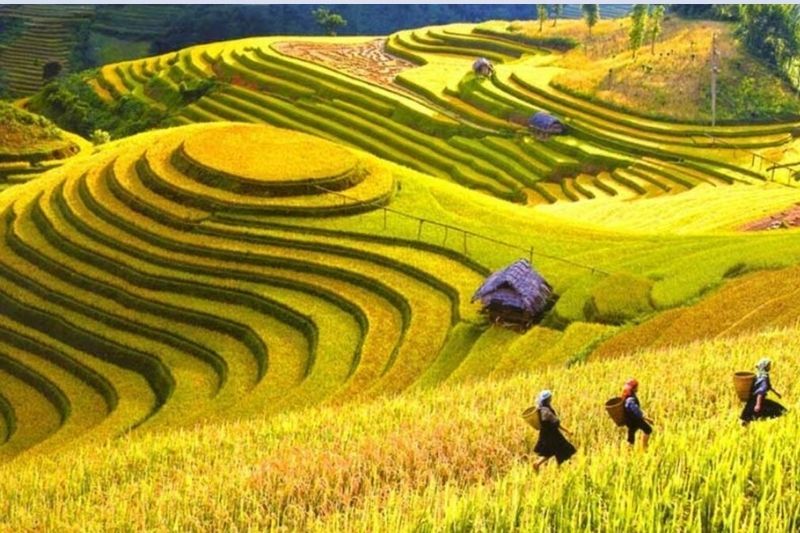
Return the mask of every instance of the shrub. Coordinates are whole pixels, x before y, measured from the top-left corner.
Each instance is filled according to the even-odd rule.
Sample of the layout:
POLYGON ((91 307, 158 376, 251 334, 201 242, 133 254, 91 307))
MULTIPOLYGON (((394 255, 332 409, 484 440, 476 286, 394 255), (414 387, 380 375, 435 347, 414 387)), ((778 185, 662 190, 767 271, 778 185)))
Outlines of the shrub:
POLYGON ((89 87, 80 75, 71 75, 49 83, 44 89, 31 98, 28 105, 31 110, 47 117, 62 128, 89 138, 96 129, 106 130, 115 139, 150 129, 160 124, 166 117, 166 112, 147 105, 132 95, 125 95, 110 103, 105 102, 89 87))
POLYGON ((95 145, 107 144, 106 143, 110 142, 111 138, 110 134, 106 131, 101 129, 95 129, 90 136, 90 141, 95 145))

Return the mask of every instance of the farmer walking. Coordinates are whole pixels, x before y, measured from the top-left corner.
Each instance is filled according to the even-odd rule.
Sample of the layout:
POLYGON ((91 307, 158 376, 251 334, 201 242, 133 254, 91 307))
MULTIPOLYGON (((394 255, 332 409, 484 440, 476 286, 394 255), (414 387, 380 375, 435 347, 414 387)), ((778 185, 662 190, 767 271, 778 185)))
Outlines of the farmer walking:
POLYGON ((632 447, 635 443, 635 435, 637 431, 642 430, 642 447, 645 451, 648 445, 649 437, 652 432, 652 420, 646 417, 641 408, 639 400, 636 394, 638 390, 638 381, 634 379, 630 379, 625 383, 622 393, 622 398, 624 403, 625 419, 625 424, 628 429, 627 441, 632 447))
POLYGON ((576 452, 576 448, 564 437, 561 431, 571 435, 571 432, 562 426, 558 417, 551 405, 552 392, 548 390, 542 390, 535 401, 539 412, 541 427, 538 440, 534 448, 534 452, 541 457, 533 465, 536 471, 551 458, 555 457, 559 465, 568 459, 576 452))
POLYGON ((779 399, 783 396, 772 388, 769 374, 772 363, 770 359, 766 358, 762 358, 756 365, 757 374, 751 390, 750 396, 742 412, 740 417, 742 425, 746 425, 750 422, 757 419, 772 418, 778 417, 785 413, 786 409, 781 405, 776 402, 766 398, 768 392, 772 390, 779 399))

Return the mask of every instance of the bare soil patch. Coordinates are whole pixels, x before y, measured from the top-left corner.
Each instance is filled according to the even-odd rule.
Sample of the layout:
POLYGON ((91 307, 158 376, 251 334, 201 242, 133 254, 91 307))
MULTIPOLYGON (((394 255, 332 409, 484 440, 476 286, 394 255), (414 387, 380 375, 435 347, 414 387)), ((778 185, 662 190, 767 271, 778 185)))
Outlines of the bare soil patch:
POLYGON ((780 212, 746 224, 740 228, 743 231, 758 231, 790 228, 800 226, 800 204, 796 204, 790 208, 780 212))
POLYGON ((351 44, 319 43, 296 41, 287 41, 279 43, 273 46, 279 52, 289 56, 320 64, 360 79, 395 90, 399 87, 393 83, 397 75, 405 70, 416 67, 416 65, 406 60, 390 54, 385 51, 386 39, 376 39, 365 43, 351 44))

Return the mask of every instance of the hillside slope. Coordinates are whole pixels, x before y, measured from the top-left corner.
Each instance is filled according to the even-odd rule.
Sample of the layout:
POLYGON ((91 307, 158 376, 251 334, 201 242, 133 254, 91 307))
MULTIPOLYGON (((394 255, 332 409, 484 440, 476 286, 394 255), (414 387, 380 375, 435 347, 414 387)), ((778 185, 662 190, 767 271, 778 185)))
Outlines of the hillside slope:
POLYGON ((259 38, 204 45, 144 60, 108 65, 84 78, 82 88, 72 81, 31 100, 31 107, 69 127, 87 128, 85 124, 72 124, 62 108, 87 97, 85 90, 92 89, 91 105, 121 111, 136 104, 171 124, 228 120, 269 124, 313 134, 347 144, 420 171, 520 203, 548 203, 606 198, 644 198, 681 192, 705 184, 717 187, 733 183, 756 183, 767 180, 786 182, 791 176, 791 169, 773 170, 761 159, 791 143, 796 122, 709 127, 649 120, 570 95, 551 82, 565 69, 552 66, 554 55, 534 44, 509 40, 505 35, 486 34, 480 25, 459 24, 398 32, 384 42, 369 38, 259 38), (519 125, 519 119, 542 109, 563 117, 568 135, 541 138, 519 125), (479 80, 470 71, 475 55, 484 55, 497 62, 496 76, 479 80))
MULTIPOLYGON (((304 134, 260 125, 218 123, 159 130, 106 145, 92 157, 80 159, 1 196, 0 288, 0 370, 4 370, 6 442, 0 449, 4 458, 55 450, 79 442, 106 439, 134 428, 145 431, 282 412, 323 403, 340 404, 415 389, 578 362, 626 323, 696 300, 741 271, 796 265, 800 256, 797 233, 659 235, 607 229, 515 205, 397 166, 356 150, 304 134), (469 299, 488 273, 521 257, 529 258, 560 297, 541 323, 523 335, 489 325, 469 299)), ((790 307, 786 319, 800 315, 800 308, 790 307)))
POLYGON ((0 504, 9 527, 61 529, 78 522, 88 529, 157 528, 167 522, 177 528, 300 529, 309 531, 428 530, 607 530, 618 529, 677 531, 708 529, 783 531, 798 526, 800 507, 796 495, 798 418, 794 411, 782 419, 739 427, 737 417, 742 404, 735 398, 731 372, 751 367, 756 357, 766 354, 775 359, 773 382, 793 409, 800 391, 797 329, 791 329, 643 353, 622 359, 433 390, 360 404, 312 409, 273 418, 137 436, 51 458, 39 457, 2 467, 0 504), (553 402, 580 453, 558 469, 550 464, 537 474, 530 466, 534 433, 519 415, 542 387, 554 390, 553 402), (618 393, 622 382, 633 374, 639 379, 643 406, 656 422, 649 453, 625 452, 624 435, 604 413, 604 401, 618 393))
POLYGON ((40 89, 49 81, 58 75, 72 72, 85 67, 72 65, 78 42, 78 27, 89 22, 94 14, 93 6, 8 5, 0 7, 0 17, 19 22, 19 28, 15 30, 17 34, 0 49, 0 68, 4 73, 5 88, 14 96, 29 95, 40 89))
POLYGON ((581 44, 555 60, 553 65, 564 68, 552 83, 557 87, 574 95, 617 108, 633 114, 674 121, 711 124, 711 95, 710 63, 713 35, 717 36, 719 59, 717 120, 723 122, 773 121, 799 116, 800 109, 795 90, 785 80, 747 52, 737 40, 734 23, 687 20, 667 15, 661 33, 654 43, 646 40, 635 55, 630 49, 630 18, 600 21, 589 36, 587 26, 581 21, 562 21, 556 28, 547 23, 541 33, 537 22, 493 23, 482 24, 480 28, 518 39, 544 39, 557 36, 572 39, 581 44))
POLYGON ((59 166, 82 151, 86 154, 91 144, 77 136, 61 130, 44 117, 32 114, 0 101, 0 190, 4 190, 12 185, 28 181, 48 170, 59 166))

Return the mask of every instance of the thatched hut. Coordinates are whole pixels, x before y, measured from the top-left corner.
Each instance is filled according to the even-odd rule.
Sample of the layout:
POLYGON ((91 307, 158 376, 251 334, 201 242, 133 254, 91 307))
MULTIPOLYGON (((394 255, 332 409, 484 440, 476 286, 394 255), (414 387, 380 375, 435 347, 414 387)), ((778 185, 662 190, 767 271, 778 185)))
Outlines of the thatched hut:
POLYGON ((474 73, 479 76, 483 76, 488 77, 494 74, 494 68, 491 62, 487 58, 480 57, 475 60, 472 66, 474 73))
POLYGON ((556 117, 544 111, 540 111, 531 116, 528 121, 528 127, 536 133, 537 137, 546 138, 554 134, 563 134, 566 130, 566 126, 556 117))
POLYGON ((483 306, 483 312, 488 315, 493 323, 518 327, 524 329, 528 328, 552 305, 553 297, 552 287, 533 268, 527 260, 521 259, 501 270, 490 275, 472 297, 472 301, 480 300, 483 306))

